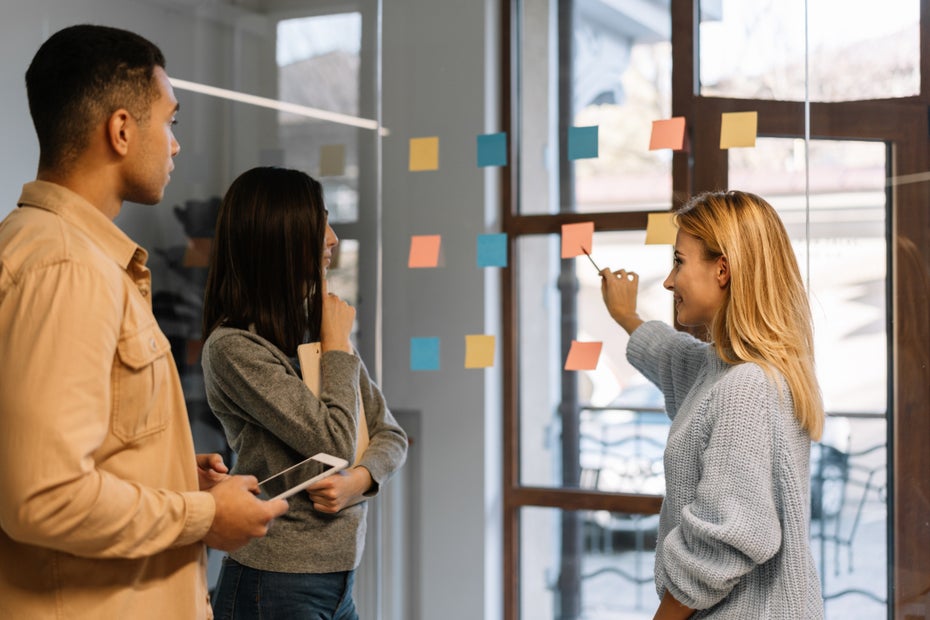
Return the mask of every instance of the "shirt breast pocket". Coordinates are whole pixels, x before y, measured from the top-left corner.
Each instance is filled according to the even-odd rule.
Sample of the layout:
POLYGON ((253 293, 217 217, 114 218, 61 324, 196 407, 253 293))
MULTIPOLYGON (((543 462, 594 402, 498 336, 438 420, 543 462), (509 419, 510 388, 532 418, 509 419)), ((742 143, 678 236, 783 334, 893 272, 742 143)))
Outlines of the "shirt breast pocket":
POLYGON ((168 415, 165 383, 169 374, 167 365, 174 362, 169 357, 170 344, 155 322, 130 333, 122 334, 117 346, 117 359, 113 369, 113 402, 112 411, 113 435, 125 442, 132 442, 165 429, 168 423, 168 415))

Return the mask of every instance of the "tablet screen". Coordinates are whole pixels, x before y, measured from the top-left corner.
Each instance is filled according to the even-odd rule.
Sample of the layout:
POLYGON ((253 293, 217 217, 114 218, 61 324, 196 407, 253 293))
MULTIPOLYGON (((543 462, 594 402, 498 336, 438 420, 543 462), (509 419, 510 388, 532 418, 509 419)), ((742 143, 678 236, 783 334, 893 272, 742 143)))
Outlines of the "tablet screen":
POLYGON ((333 465, 326 463, 311 457, 259 483, 259 497, 265 500, 278 497, 312 479, 325 477, 324 475, 339 469, 333 465))

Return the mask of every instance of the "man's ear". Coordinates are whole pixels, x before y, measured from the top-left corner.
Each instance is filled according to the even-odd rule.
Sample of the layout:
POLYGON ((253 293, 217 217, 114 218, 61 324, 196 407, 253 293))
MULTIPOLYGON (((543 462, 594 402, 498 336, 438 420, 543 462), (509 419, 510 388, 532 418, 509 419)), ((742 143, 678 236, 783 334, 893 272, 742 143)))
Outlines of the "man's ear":
POLYGON ((717 259, 716 270, 717 268, 716 277, 720 288, 725 288, 729 283, 730 275, 728 261, 726 256, 721 256, 717 259))
POLYGON ((119 109, 112 113, 108 120, 106 125, 107 139, 109 145, 117 155, 124 156, 128 153, 129 144, 135 124, 131 115, 124 109, 119 109))

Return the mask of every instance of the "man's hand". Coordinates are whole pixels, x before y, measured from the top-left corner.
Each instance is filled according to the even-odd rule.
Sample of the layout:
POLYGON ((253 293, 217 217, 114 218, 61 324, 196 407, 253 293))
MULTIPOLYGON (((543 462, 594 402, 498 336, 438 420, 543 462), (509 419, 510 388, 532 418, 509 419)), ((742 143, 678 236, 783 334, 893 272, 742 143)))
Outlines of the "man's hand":
POLYGON ((228 477, 228 468, 223 461, 222 456, 216 453, 209 454, 200 454, 196 455, 196 459, 198 471, 199 490, 204 491, 211 488, 224 479, 228 477))
POLYGON ((258 488, 255 476, 238 476, 227 477, 207 490, 214 498, 216 506, 214 519, 210 529, 202 541, 210 547, 226 551, 233 551, 243 546, 252 539, 265 536, 271 521, 288 510, 287 500, 263 501, 256 496, 258 488))
POLYGON ((355 467, 329 476, 307 488, 315 510, 324 513, 335 514, 347 507, 355 504, 364 499, 364 494, 371 488, 373 481, 370 473, 365 467, 355 467))

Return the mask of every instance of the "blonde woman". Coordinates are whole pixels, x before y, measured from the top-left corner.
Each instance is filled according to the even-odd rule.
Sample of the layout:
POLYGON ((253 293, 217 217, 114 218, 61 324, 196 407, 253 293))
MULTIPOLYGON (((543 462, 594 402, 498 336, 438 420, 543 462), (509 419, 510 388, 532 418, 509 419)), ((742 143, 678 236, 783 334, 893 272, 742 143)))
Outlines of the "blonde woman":
POLYGON ((674 265, 663 286, 673 293, 678 323, 708 332, 709 344, 660 322, 644 322, 636 312, 638 275, 624 270, 602 270, 602 295, 610 315, 631 335, 626 354, 631 363, 662 390, 671 424, 665 455, 666 496, 662 506, 655 562, 655 580, 660 602, 655 619, 695 618, 736 619, 757 618, 794 620, 823 618, 822 595, 809 543, 809 443, 821 437, 824 413, 813 365, 812 326, 806 293, 787 233, 775 210, 763 199, 747 192, 704 193, 687 202, 675 215, 679 229, 674 248, 674 265))

